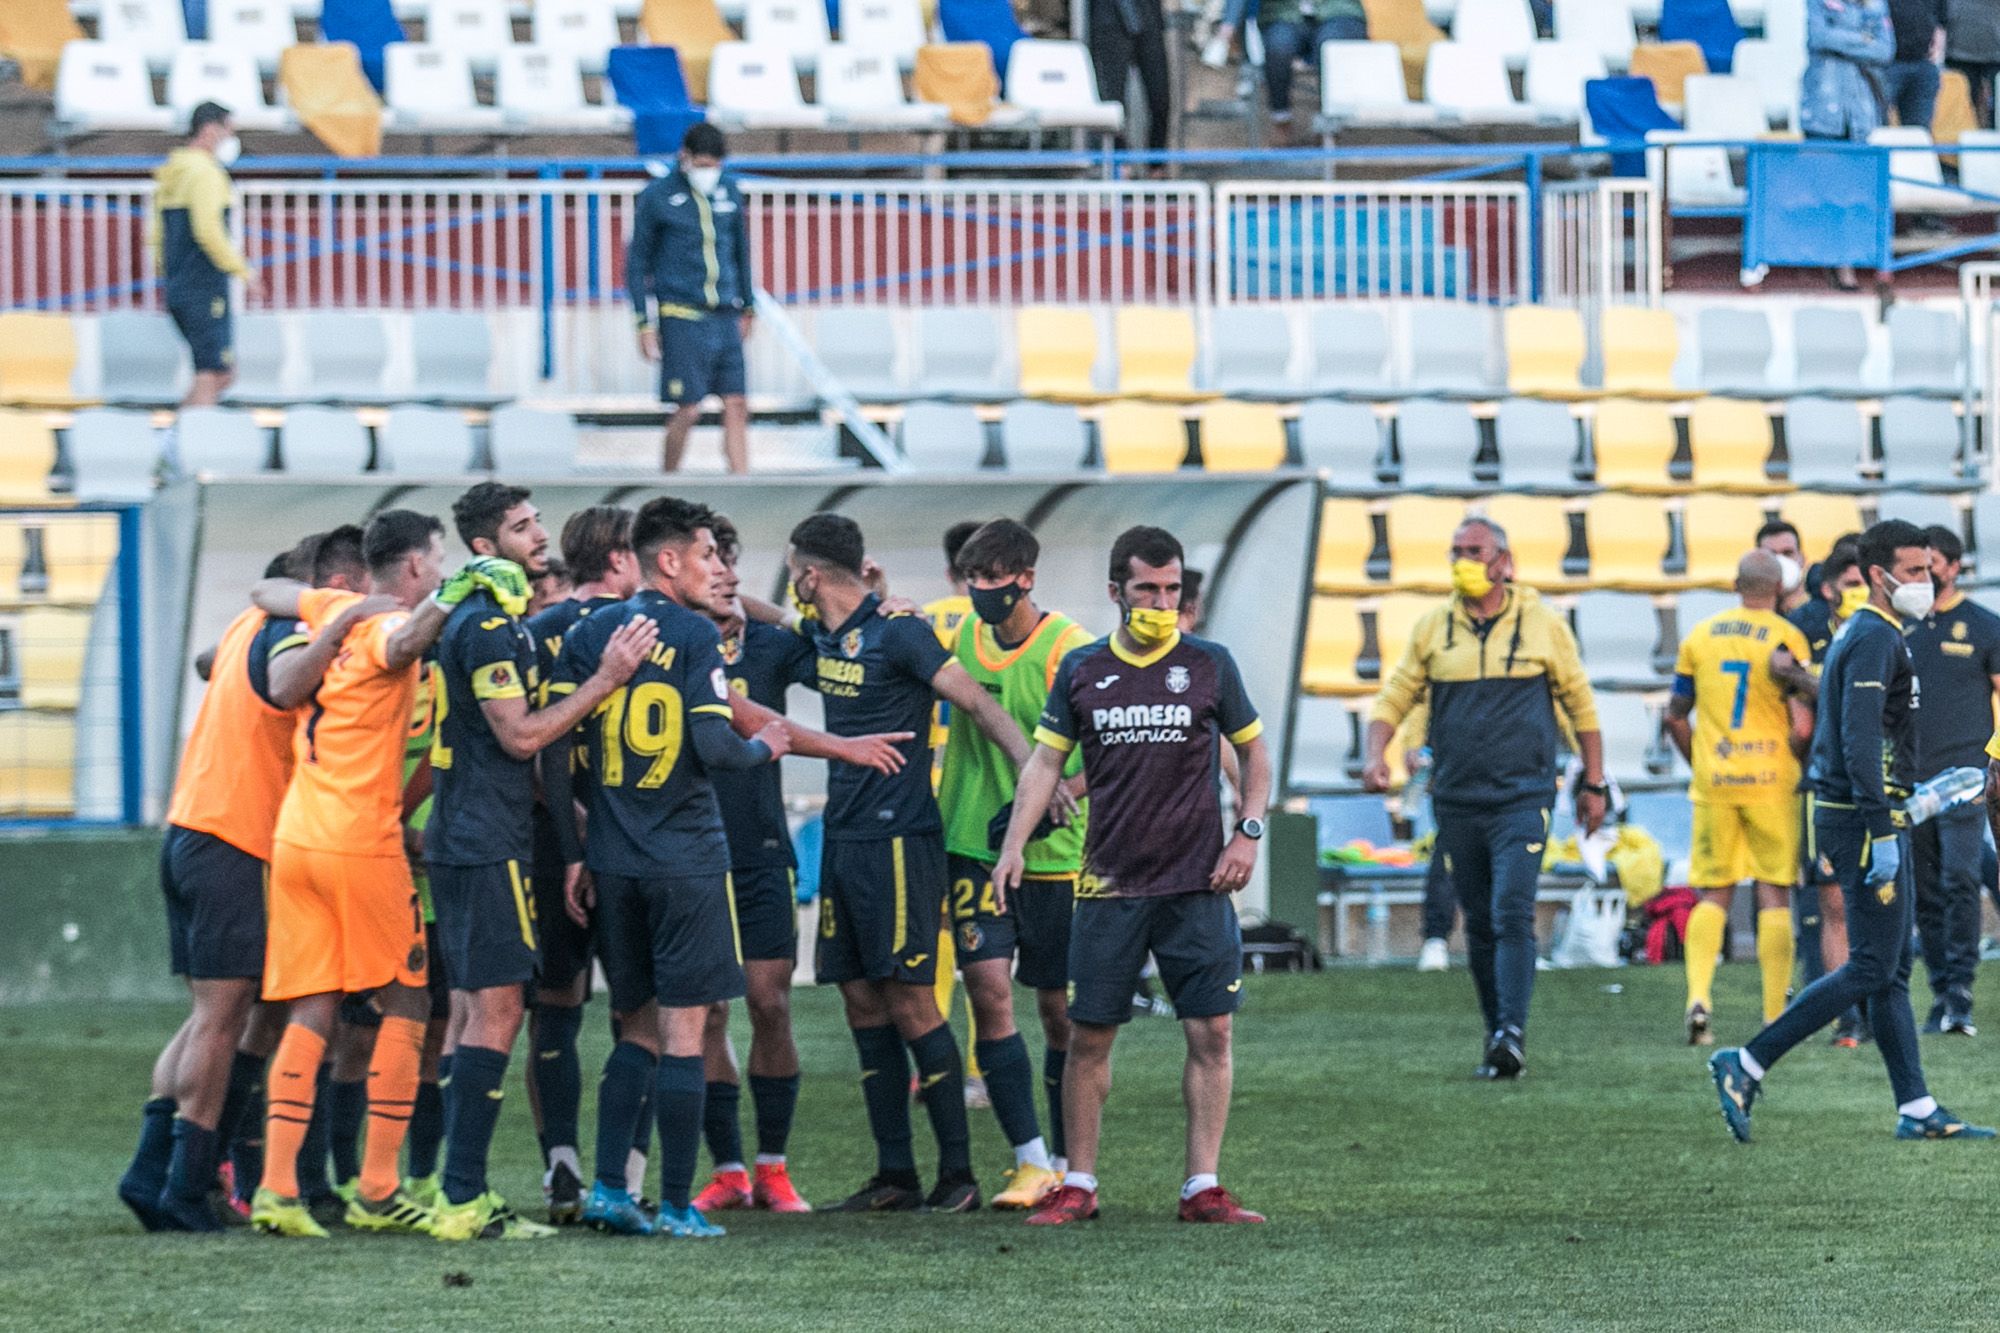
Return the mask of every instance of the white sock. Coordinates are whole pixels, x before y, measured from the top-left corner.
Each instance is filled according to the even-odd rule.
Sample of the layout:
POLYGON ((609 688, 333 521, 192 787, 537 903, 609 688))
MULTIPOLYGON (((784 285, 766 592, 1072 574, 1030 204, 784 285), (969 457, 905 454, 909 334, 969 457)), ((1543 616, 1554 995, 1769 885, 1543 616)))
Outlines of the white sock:
POLYGON ((574 1174, 581 1178, 581 1170, 576 1148, 572 1145, 560 1145, 549 1150, 548 1165, 552 1170, 558 1164, 567 1165, 574 1174))
POLYGON ((1068 1160, 1064 1157, 1052 1157, 1050 1169, 1059 1176, 1066 1176, 1068 1169, 1068 1160))
POLYGON ((1746 1049, 1739 1049, 1738 1058, 1744 1070, 1754 1079, 1761 1081, 1765 1074, 1766 1070, 1746 1049))
POLYGON ((714 1167, 714 1174, 719 1175, 732 1172, 747 1174, 744 1164, 738 1160, 733 1162, 719 1163, 714 1167))
POLYGON ((1014 1151, 1017 1166, 1030 1165, 1046 1170, 1053 1169, 1044 1138, 1038 1136, 1026 1144, 1015 1146, 1014 1151))
POLYGON ((759 1153, 755 1155, 755 1164, 760 1167, 774 1165, 782 1166, 786 1164, 788 1157, 784 1154, 775 1154, 759 1153))
POLYGON ((1923 1119, 1938 1111, 1938 1103, 1934 1097, 1927 1095, 1918 1099, 1899 1105, 1898 1110, 1900 1114, 1916 1119, 1923 1119))
POLYGON ((1181 1198, 1186 1200, 1207 1189, 1215 1188, 1219 1183, 1217 1174, 1211 1173, 1197 1173, 1189 1177, 1183 1187, 1181 1198))
POLYGON ((1064 1186, 1077 1188, 1092 1192, 1096 1191, 1098 1187, 1097 1177, 1093 1174, 1071 1170, 1066 1172, 1063 1180, 1064 1186))
POLYGON ((648 1161, 646 1156, 633 1149, 628 1154, 626 1173, 626 1183, 628 1192, 635 1199, 643 1197, 648 1161))

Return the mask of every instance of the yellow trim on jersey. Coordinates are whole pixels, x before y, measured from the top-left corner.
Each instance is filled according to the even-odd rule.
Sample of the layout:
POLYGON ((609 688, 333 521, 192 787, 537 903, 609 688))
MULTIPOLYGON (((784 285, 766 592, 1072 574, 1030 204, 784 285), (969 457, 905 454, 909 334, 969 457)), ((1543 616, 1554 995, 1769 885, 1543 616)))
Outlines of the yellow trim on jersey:
POLYGON ((1177 630, 1165 643, 1148 653, 1135 654, 1126 649, 1121 642, 1118 634, 1114 632, 1108 639, 1112 650, 1120 659, 1136 667, 1147 667, 1159 661, 1181 642, 1181 635, 1177 630))
POLYGON ((733 711, 728 705, 720 704, 701 704, 693 706, 689 711, 694 714, 718 714, 725 717, 733 717, 733 711))
POLYGON ((743 961, 743 954, 733 873, 725 873, 725 886, 732 931, 732 936, 736 960, 740 967, 743 961))
POLYGON ((990 671, 1000 672, 1010 667, 1059 621, 1054 614, 1045 612, 1028 637, 1012 650, 1001 650, 992 627, 984 622, 962 622, 957 633, 962 637, 966 627, 969 623, 973 630, 975 656, 980 665, 990 671), (999 656, 998 660, 989 658, 987 650, 989 643, 999 656))
POLYGON ((1261 719, 1253 719, 1250 723, 1237 731, 1229 734, 1228 739, 1232 745, 1244 745, 1257 738, 1262 734, 1263 730, 1261 719))
POLYGON ((1996 731, 1994 735, 1987 744, 1985 752, 1989 758, 2000 761, 2000 731, 1996 731))
POLYGON ((1046 727, 1038 726, 1033 735, 1033 741, 1067 755, 1074 747, 1074 742, 1046 727))
POLYGON ((576 686, 573 682, 551 681, 546 685, 547 693, 552 697, 566 696, 575 692, 576 686))
POLYGON ((907 941, 907 877, 904 839, 898 837, 891 840, 894 894, 894 928, 891 952, 901 954, 907 941))
POLYGON ((522 936, 525 944, 532 950, 537 948, 533 925, 533 917, 526 890, 526 882, 520 872, 518 862, 510 859, 506 863, 522 936))
POLYGON ((512 662, 501 661, 487 664, 474 669, 470 681, 474 698, 481 700, 500 700, 526 697, 525 686, 521 675, 512 662))
POLYGON ((302 633, 295 633, 285 637, 270 647, 266 661, 273 660, 283 652, 296 648, 308 645, 311 641, 310 635, 302 633))

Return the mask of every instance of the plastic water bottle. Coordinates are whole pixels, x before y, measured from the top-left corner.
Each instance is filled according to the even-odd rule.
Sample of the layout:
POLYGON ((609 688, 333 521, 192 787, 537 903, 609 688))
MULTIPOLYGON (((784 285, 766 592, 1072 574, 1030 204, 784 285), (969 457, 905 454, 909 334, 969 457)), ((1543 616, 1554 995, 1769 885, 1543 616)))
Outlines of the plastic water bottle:
POLYGON ((1921 784, 1904 803, 1904 810, 1911 826, 1921 824, 1944 812, 1971 803, 1979 798, 1984 789, 1985 775, 1979 768, 1960 766, 1945 771, 1921 784))

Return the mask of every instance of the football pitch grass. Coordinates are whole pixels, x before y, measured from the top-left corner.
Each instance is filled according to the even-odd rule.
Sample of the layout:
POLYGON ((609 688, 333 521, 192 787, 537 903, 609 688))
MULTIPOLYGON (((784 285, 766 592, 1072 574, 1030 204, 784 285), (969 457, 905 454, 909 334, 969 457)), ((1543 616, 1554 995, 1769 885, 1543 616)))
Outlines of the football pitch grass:
MULTIPOLYGON (((1102 1164, 1104 1220, 1062 1229, 1027 1229, 1016 1216, 722 1216, 732 1234, 715 1242, 620 1240, 577 1231, 532 1246, 343 1234, 328 1242, 144 1236, 112 1192, 132 1146, 149 1063, 180 1013, 167 1005, 40 1006, 0 1011, 0 1326, 31 1329, 1032 1328, 1964 1328, 2000 1321, 1992 1240, 2000 1144, 1896 1142, 1886 1081, 1874 1048, 1836 1052, 1817 1039, 1774 1071, 1750 1147, 1729 1141, 1698 1053, 1679 1043, 1680 970, 1544 973, 1538 987, 1528 1078, 1511 1087, 1473 1081, 1477 1035, 1467 975, 1353 970, 1250 980, 1238 1030, 1236 1100, 1222 1176, 1270 1225, 1233 1228, 1178 1226, 1172 1213, 1182 1165, 1178 1025, 1142 1018, 1121 1039, 1102 1164)), ((817 1202, 856 1187, 872 1167, 850 1048, 832 991, 807 990, 796 999, 806 1073, 791 1161, 802 1189, 817 1202)), ((2000 1037, 1923 1039, 1932 1085, 1947 1106, 1985 1124, 2000 1119, 2000 1037)), ((520 1205, 538 1203, 538 1167, 517 1060, 497 1141, 494 1183, 520 1205)), ((1724 1041, 1746 1037, 1757 1007, 1754 966, 1722 969, 1718 1029, 1724 1041)), ((990 1112, 974 1111, 975 1158, 990 1193, 1009 1157, 990 1112)), ((601 1000, 586 1026, 587 1076, 607 1050, 601 1000)), ((928 1125, 916 1111, 918 1158, 928 1166, 928 1125)))

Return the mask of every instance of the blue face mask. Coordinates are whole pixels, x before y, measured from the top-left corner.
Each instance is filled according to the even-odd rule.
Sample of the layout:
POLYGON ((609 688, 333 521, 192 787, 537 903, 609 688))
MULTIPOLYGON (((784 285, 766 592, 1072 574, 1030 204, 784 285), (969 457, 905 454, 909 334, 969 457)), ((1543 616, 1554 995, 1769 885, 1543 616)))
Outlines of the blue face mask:
POLYGON ((999 587, 987 589, 968 587, 968 593, 974 612, 981 620, 990 625, 999 625, 1007 620, 1015 608, 1027 594, 1018 582, 1011 582, 999 587))

